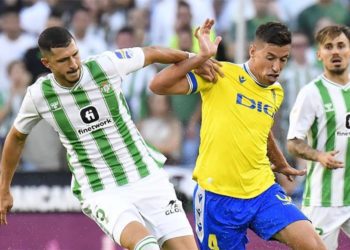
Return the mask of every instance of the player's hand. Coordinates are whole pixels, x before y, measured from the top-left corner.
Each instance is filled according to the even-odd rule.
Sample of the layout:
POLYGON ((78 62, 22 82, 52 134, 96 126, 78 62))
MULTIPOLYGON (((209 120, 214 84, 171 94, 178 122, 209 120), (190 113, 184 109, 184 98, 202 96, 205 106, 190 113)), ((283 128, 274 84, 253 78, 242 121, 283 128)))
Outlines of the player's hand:
POLYGON ((215 83, 218 79, 218 74, 220 77, 224 77, 224 74, 222 70, 221 69, 222 64, 218 61, 214 59, 209 59, 198 68, 194 70, 195 73, 200 76, 206 80, 210 82, 214 82, 215 83))
POLYGON ((195 32, 195 36, 199 43, 200 50, 197 56, 203 57, 208 59, 202 66, 196 69, 195 72, 206 80, 212 82, 216 82, 218 78, 218 73, 221 77, 225 76, 220 68, 222 66, 219 62, 214 59, 209 59, 217 53, 218 46, 222 38, 218 35, 213 43, 210 39, 210 32, 214 24, 214 19, 206 19, 202 26, 197 28, 195 32))
POLYGON ((289 181, 293 181, 295 176, 302 176, 306 174, 306 169, 299 170, 292 167, 288 165, 281 168, 274 165, 271 165, 271 168, 273 171, 274 172, 280 173, 286 176, 289 181))
POLYGON ((328 169, 333 169, 342 168, 344 167, 344 163, 340 161, 336 160, 335 156, 340 152, 337 150, 333 151, 327 152, 319 152, 317 156, 317 161, 321 163, 321 165, 328 169))
POLYGON ((13 199, 11 193, 8 191, 10 190, 0 190, 0 225, 5 225, 7 224, 7 220, 6 216, 8 212, 9 212, 13 205, 13 199))
POLYGON ((197 28, 195 32, 195 36, 197 39, 199 43, 200 50, 198 54, 200 56, 209 58, 215 55, 217 51, 218 46, 221 41, 222 38, 220 36, 216 37, 215 41, 213 43, 210 39, 210 31, 214 24, 214 20, 212 19, 206 19, 206 20, 202 25, 202 26, 197 28))

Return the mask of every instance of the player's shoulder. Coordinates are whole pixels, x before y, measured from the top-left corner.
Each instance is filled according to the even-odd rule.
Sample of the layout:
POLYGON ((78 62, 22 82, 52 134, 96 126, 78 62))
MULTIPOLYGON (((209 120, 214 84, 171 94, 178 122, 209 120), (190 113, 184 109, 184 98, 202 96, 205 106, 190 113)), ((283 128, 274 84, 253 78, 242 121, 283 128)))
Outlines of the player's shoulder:
POLYGON ((226 61, 220 61, 220 62, 222 66, 222 70, 226 73, 235 74, 239 73, 243 71, 245 71, 244 68, 243 64, 238 64, 226 61))
POLYGON ((221 69, 225 76, 225 77, 221 79, 224 81, 235 79, 241 79, 239 78, 247 79, 249 75, 247 73, 244 68, 244 65, 242 64, 238 64, 226 61, 220 61, 221 67, 221 69))
POLYGON ((321 81, 322 83, 322 78, 323 77, 319 76, 312 80, 301 88, 300 91, 301 93, 306 94, 312 95, 313 94, 318 93, 318 86, 317 86, 321 81))
POLYGON ((29 86, 28 89, 29 90, 33 90, 42 89, 42 85, 45 84, 47 84, 48 81, 51 81, 52 77, 51 78, 52 74, 53 73, 50 73, 43 75, 37 78, 34 83, 29 86))
POLYGON ((103 60, 107 58, 111 58, 113 56, 113 52, 111 51, 105 51, 103 52, 95 55, 91 55, 86 58, 83 60, 82 61, 83 64, 87 64, 93 61, 98 61, 103 60))
POLYGON ((51 85, 52 77, 52 73, 51 73, 40 76, 38 79, 36 79, 34 83, 27 87, 27 93, 29 93, 32 98, 41 98, 41 97, 43 93, 43 89, 47 86, 51 85))

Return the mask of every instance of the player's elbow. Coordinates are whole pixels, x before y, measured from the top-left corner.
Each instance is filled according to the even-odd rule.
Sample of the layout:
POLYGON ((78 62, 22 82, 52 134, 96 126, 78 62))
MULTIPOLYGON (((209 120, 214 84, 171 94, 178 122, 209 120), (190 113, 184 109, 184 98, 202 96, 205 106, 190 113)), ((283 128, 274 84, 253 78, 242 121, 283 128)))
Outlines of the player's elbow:
POLYGON ((167 85, 167 82, 165 78, 160 75, 159 74, 154 77, 149 86, 149 89, 155 94, 160 95, 164 95, 169 94, 169 89, 171 87, 167 85))
POLYGON ((149 86, 149 89, 154 93, 159 95, 163 95, 166 94, 166 88, 163 86, 161 78, 159 76, 155 76, 151 82, 149 86))
POLYGON ((295 155, 297 154, 296 145, 295 146, 296 142, 294 139, 290 139, 288 140, 287 141, 287 149, 290 154, 295 155))

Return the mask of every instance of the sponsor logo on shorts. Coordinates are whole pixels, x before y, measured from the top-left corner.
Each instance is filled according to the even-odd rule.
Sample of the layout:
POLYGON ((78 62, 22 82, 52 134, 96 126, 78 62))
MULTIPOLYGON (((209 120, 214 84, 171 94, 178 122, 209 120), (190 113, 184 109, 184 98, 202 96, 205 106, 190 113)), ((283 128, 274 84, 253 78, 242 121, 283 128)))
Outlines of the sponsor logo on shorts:
POLYGON ((293 204, 292 201, 291 197, 288 196, 283 194, 276 194, 276 196, 281 202, 282 200, 283 205, 288 205, 293 204))
POLYGON ((198 222, 197 225, 198 232, 201 232, 203 228, 202 223, 200 222, 198 222))
POLYGON ((196 211, 199 217, 200 215, 201 217, 201 213, 202 213, 200 208, 197 208, 196 211))
POLYGON ((105 211, 103 209, 99 208, 96 212, 95 217, 96 215, 96 217, 99 221, 107 224, 109 221, 109 220, 106 215, 105 211))
POLYGON ((321 236, 324 234, 322 233, 324 233, 322 228, 320 228, 316 227, 315 229, 317 233, 321 236))
POLYGON ((201 194, 198 195, 199 202, 200 204, 203 198, 203 195, 201 194))
POLYGON ((171 200, 167 206, 167 208, 165 212, 166 215, 170 215, 171 214, 183 212, 183 210, 181 206, 178 202, 177 200, 171 200))

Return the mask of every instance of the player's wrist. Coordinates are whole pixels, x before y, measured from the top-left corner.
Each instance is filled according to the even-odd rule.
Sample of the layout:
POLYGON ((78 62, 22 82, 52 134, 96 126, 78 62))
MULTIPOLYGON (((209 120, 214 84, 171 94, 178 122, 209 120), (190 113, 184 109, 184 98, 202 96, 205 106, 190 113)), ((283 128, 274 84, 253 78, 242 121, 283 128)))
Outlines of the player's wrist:
POLYGON ((186 52, 189 60, 191 58, 197 55, 195 54, 197 53, 190 52, 186 52))

